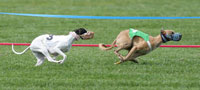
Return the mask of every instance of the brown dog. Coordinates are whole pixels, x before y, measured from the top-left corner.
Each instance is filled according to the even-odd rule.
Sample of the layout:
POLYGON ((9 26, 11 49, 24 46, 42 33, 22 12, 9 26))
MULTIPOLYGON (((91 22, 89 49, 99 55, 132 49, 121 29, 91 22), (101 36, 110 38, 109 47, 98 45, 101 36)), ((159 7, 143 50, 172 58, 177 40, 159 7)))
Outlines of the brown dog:
POLYGON ((161 44, 171 40, 173 41, 177 41, 181 40, 182 35, 178 33, 176 33, 172 30, 161 30, 160 34, 155 37, 149 36, 148 35, 149 40, 148 42, 144 40, 145 39, 139 36, 135 36, 132 38, 130 38, 130 33, 129 35, 130 30, 123 30, 125 31, 121 31, 110 47, 107 47, 103 44, 99 44, 99 48, 103 50, 108 50, 112 49, 115 45, 116 44, 118 48, 113 52, 119 57, 120 61, 115 63, 115 64, 119 64, 126 61, 132 61, 136 63, 138 63, 139 62, 135 59, 138 57, 146 54, 160 46, 161 44), (128 54, 125 57, 120 54, 119 51, 124 49, 127 50, 128 50, 128 54))

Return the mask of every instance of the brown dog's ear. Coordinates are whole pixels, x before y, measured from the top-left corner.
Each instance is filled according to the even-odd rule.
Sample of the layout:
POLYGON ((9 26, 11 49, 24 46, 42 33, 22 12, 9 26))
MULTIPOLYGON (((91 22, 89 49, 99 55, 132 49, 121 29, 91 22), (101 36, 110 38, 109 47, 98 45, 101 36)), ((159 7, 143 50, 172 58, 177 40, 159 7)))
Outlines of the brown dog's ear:
POLYGON ((161 34, 165 35, 167 33, 163 30, 161 30, 161 34))

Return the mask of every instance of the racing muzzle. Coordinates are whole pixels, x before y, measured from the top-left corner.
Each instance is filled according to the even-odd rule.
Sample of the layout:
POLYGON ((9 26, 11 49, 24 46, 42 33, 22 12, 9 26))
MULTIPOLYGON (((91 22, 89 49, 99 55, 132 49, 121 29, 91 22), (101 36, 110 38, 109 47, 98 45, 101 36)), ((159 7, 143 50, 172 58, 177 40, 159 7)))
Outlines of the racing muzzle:
POLYGON ((170 40, 175 41, 180 41, 182 37, 183 36, 179 33, 177 33, 170 35, 166 34, 166 35, 161 34, 162 39, 164 43, 168 41, 172 41, 170 40))
POLYGON ((176 33, 172 35, 172 40, 175 41, 180 41, 182 37, 183 36, 179 33, 176 33))

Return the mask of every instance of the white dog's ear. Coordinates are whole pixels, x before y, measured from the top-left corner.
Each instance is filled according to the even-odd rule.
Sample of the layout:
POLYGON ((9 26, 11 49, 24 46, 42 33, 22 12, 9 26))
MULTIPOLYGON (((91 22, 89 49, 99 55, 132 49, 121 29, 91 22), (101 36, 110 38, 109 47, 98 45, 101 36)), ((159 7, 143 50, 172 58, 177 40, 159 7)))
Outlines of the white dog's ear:
POLYGON ((87 31, 85 28, 77 28, 79 29, 75 29, 74 31, 77 35, 81 35, 88 32, 87 31))

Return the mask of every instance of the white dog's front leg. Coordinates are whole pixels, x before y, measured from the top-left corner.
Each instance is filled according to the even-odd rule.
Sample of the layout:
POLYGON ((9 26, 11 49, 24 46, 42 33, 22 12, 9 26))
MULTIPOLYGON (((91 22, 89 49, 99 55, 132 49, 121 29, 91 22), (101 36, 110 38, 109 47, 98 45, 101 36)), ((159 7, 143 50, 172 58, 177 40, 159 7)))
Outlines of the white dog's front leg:
POLYGON ((63 56, 63 59, 61 60, 59 60, 60 65, 61 64, 66 60, 67 56, 58 48, 54 48, 55 51, 62 56, 63 56))

